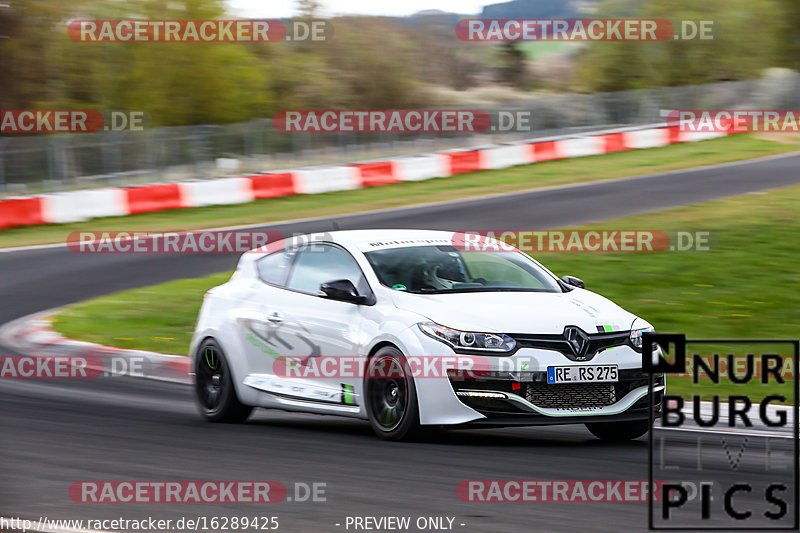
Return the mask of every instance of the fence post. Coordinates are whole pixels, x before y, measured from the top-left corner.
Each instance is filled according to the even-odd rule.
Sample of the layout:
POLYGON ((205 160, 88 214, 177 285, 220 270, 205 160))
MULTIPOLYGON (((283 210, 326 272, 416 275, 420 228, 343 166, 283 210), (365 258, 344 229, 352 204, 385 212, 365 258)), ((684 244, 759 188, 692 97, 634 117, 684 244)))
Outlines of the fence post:
POLYGON ((109 137, 111 133, 106 131, 106 132, 101 133, 100 142, 100 146, 102 165, 102 171, 103 175, 108 176, 111 174, 111 164, 110 159, 111 157, 109 145, 111 144, 109 141, 109 137))
MULTIPOLYGON (((51 182, 58 178, 63 187, 63 178, 58 171, 58 157, 57 136, 50 136, 49 141, 46 146, 48 167, 48 178, 46 181, 43 177, 43 186, 45 181, 51 182)), ((43 187, 46 191, 47 191, 47 187, 43 187)))

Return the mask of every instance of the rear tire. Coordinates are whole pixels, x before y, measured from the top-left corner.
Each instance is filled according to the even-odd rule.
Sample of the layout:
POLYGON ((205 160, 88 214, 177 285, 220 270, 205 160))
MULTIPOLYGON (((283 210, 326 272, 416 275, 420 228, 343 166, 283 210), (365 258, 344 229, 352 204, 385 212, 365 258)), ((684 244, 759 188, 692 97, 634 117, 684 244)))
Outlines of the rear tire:
POLYGON ((635 439, 644 435, 650 430, 650 424, 649 420, 633 420, 635 421, 586 423, 587 429, 598 438, 604 441, 613 442, 617 442, 635 439))
POLYGON ((378 437, 385 440, 395 441, 412 439, 420 436, 422 432, 419 422, 419 411, 416 390, 411 370, 401 351, 394 346, 387 346, 378 350, 368 361, 364 387, 365 392, 364 399, 371 426, 378 437))
POLYGON ((253 407, 245 405, 240 402, 236 393, 230 368, 224 353, 214 339, 208 339, 199 346, 195 363, 195 396, 200 412, 210 422, 237 423, 244 422, 252 412, 253 407))

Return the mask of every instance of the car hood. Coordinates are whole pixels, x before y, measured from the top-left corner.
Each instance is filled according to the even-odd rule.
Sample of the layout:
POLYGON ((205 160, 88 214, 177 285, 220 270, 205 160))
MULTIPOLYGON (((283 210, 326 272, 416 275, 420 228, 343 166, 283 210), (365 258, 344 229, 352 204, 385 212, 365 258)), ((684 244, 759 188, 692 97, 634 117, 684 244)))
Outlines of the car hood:
POLYGON ((581 289, 576 289, 565 293, 513 292, 458 293, 442 294, 416 294, 393 290, 392 296, 396 307, 419 314, 439 324, 459 330, 515 333, 561 334, 567 325, 576 325, 588 333, 597 333, 600 329, 610 331, 628 330, 637 317, 600 295, 581 289))

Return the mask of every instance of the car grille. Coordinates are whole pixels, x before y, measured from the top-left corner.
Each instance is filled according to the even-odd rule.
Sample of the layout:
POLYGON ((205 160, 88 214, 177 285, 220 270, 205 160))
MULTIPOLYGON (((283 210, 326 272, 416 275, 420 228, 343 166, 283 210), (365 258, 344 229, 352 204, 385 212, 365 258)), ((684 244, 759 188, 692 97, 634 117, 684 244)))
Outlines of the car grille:
POLYGON ((574 353, 566 337, 562 334, 539 335, 521 334, 507 334, 516 341, 518 348, 534 348, 558 351, 567 358, 574 361, 590 360, 599 353, 609 348, 626 345, 629 338, 630 332, 624 332, 589 334, 587 350, 581 357, 574 353))
MULTIPOLYGON (((519 396, 539 407, 544 408, 588 409, 608 406, 617 402, 633 390, 649 383, 649 375, 639 370, 619 370, 620 381, 615 383, 578 383, 548 384, 546 372, 532 372, 527 380, 519 381, 507 372, 476 379, 450 376, 450 383, 456 393, 463 390, 476 391, 493 391, 519 396)), ((489 398, 459 396, 459 400, 471 407, 489 416, 501 414, 531 414, 509 400, 489 398)), ((663 375, 656 375, 655 385, 664 384, 663 375)), ((656 403, 661 403, 660 392, 656 396, 656 403)), ((646 404, 649 400, 645 397, 638 401, 646 404)))
POLYGON ((606 383, 595 383, 561 384, 553 385, 545 383, 532 383, 527 386, 526 399, 537 406, 544 408, 559 408, 576 409, 594 407, 604 407, 612 404, 617 401, 616 387, 612 384, 606 383))

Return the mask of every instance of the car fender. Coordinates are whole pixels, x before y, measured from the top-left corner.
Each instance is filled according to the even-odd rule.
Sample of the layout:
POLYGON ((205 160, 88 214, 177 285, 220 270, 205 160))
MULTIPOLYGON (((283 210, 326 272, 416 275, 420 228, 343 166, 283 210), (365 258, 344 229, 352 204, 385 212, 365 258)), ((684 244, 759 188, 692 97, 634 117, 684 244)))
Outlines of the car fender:
POLYGON ((243 384, 244 379, 249 373, 246 359, 243 355, 245 347, 241 338, 237 335, 238 327, 236 321, 236 307, 232 301, 215 295, 206 299, 203 304, 191 347, 191 371, 194 372, 198 349, 203 340, 207 338, 213 338, 219 345, 225 355, 228 362, 237 396, 242 403, 249 405, 258 405, 259 392, 243 384))
MULTIPOLYGON (((417 393, 417 403, 421 425, 459 424, 483 418, 485 417, 481 414, 460 402, 456 396, 447 378, 440 378, 428 376, 412 376, 417 393)), ((415 323, 410 326, 406 326, 398 331, 385 332, 372 342, 370 350, 381 343, 389 342, 395 345, 405 356, 422 357, 458 357, 453 351, 443 344, 432 339, 425 337, 415 323)))

